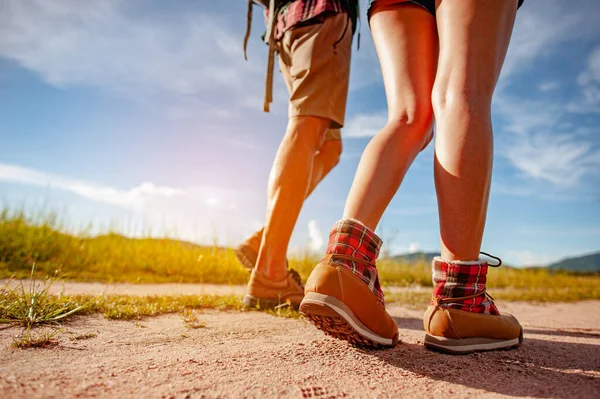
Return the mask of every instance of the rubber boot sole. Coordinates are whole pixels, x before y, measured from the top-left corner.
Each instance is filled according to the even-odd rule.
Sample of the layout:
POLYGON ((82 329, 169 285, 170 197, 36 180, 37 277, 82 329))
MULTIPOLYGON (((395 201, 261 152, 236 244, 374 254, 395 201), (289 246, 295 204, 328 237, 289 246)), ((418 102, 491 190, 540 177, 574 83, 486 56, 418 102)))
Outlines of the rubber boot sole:
POLYGON ((486 338, 478 338, 452 339, 443 337, 439 337, 428 334, 425 335, 424 344, 428 348, 452 354, 465 354, 475 352, 488 351, 515 348, 521 345, 523 340, 523 334, 522 329, 519 336, 520 337, 508 340, 501 340, 486 338))
POLYGON ((345 340, 357 346, 380 349, 395 346, 398 342, 398 330, 392 338, 381 337, 372 331, 361 322, 354 314, 349 307, 335 297, 311 292, 306 294, 300 306, 300 313, 310 320, 315 326, 326 334, 335 338, 345 340))
POLYGON ((246 255, 244 251, 244 247, 245 246, 241 245, 234 249, 234 253, 239 262, 241 263, 243 267, 249 271, 253 270, 255 265, 254 264, 246 255))

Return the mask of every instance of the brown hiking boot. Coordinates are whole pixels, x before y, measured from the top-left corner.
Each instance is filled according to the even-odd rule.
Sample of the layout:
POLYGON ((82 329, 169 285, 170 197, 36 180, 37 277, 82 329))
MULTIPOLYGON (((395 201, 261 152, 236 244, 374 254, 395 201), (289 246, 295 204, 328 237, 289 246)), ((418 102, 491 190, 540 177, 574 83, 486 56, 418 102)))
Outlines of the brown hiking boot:
MULTIPOLYGON (((256 265, 264 231, 264 227, 247 238, 244 242, 234 249, 235 256, 238 260, 248 271, 252 271, 256 265)), ((286 259, 286 266, 288 263, 286 259)))
POLYGON ((263 309, 276 307, 288 303, 294 309, 298 309, 304 295, 304 288, 299 275, 295 270, 290 269, 285 279, 281 281, 271 281, 262 273, 256 269, 252 269, 250 279, 248 285, 248 291, 243 300, 243 308, 253 308, 255 307, 263 309))
POLYGON ((234 249, 234 252, 237 258, 244 267, 250 271, 255 267, 264 231, 264 228, 262 228, 256 232, 249 237, 244 242, 234 249))
POLYGON ((346 219, 337 223, 332 230, 326 256, 315 268, 308 279, 305 290, 305 295, 300 307, 300 312, 328 335, 348 341, 355 345, 372 347, 395 346, 398 341, 398 327, 386 310, 376 268, 371 260, 376 258, 382 241, 376 235, 360 222, 346 219))
POLYGON ((485 287, 488 264, 484 261, 466 262, 447 262, 438 257, 433 260, 433 270, 434 292, 432 298, 432 302, 424 316, 424 326, 426 333, 424 343, 427 347, 454 354, 501 349, 519 346, 523 340, 522 327, 516 318, 509 314, 500 314, 490 295, 486 293, 485 287))

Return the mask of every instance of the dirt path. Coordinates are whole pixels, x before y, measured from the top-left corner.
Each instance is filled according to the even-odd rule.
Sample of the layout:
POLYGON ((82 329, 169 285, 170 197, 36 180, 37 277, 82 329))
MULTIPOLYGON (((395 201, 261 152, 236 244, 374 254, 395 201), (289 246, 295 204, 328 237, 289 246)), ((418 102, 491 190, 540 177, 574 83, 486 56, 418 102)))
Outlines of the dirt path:
MULTIPOLYGON (((77 294, 88 294, 97 295, 101 294, 112 295, 116 294, 123 295, 143 296, 148 295, 193 295, 204 294, 227 295, 245 295, 246 285, 199 284, 177 283, 147 284, 119 283, 80 282, 72 281, 59 281, 51 286, 49 291, 52 293, 77 294)), ((404 287, 388 286, 385 290, 392 293, 409 291, 414 292, 429 292, 431 288, 423 287, 404 287)), ((19 282, 15 280, 0 279, 0 288, 6 284, 14 288, 19 282)), ((22 280, 26 289, 28 289, 31 280, 22 280)))
POLYGON ((599 398, 600 391, 600 301, 575 304, 534 305, 523 303, 499 303, 502 308, 513 313, 521 320, 525 330, 525 343, 517 350, 458 356, 445 355, 427 350, 422 346, 423 332, 420 312, 394 305, 389 310, 399 324, 402 343, 393 349, 380 351, 365 351, 327 337, 303 320, 284 319, 257 312, 227 312, 207 311, 198 315, 206 327, 197 329, 187 328, 179 315, 168 315, 136 321, 109 321, 99 316, 78 317, 65 324, 57 347, 23 350, 10 348, 13 338, 20 330, 13 328, 0 330, 0 398, 69 397, 229 398, 250 397, 330 398, 353 397, 498 397, 515 396, 561 398, 599 398), (90 333, 96 336, 76 341, 76 336, 90 333))
MULTIPOLYGON (((97 295, 101 294, 112 295, 132 295, 136 296, 153 295, 193 295, 204 294, 227 295, 244 295, 246 285, 191 284, 181 283, 149 284, 115 283, 85 282, 65 281, 60 281, 53 284, 50 288, 50 293, 79 294, 88 294, 97 295)), ((0 279, 0 287, 8 283, 12 287, 17 285, 18 281, 14 280, 0 279)), ((24 287, 28 289, 31 280, 23 280, 24 287)))

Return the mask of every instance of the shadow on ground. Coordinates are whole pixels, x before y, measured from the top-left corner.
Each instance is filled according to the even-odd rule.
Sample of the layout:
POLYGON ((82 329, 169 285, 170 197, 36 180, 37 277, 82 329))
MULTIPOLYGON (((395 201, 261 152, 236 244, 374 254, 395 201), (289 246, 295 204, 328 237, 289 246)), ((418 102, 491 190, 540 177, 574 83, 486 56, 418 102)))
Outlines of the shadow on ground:
POLYGON ((573 398, 573 388, 582 384, 590 388, 588 392, 596 392, 589 397, 600 397, 600 344, 568 342, 569 337, 597 339, 600 335, 598 330, 584 329, 580 330, 548 329, 526 329, 523 345, 517 349, 464 355, 449 355, 426 349, 421 342, 414 344, 409 337, 414 335, 414 331, 423 331, 422 319, 413 318, 394 317, 400 329, 400 339, 405 341, 392 349, 377 351, 365 351, 364 353, 379 358, 394 367, 408 371, 433 379, 505 395, 559 398, 573 398))

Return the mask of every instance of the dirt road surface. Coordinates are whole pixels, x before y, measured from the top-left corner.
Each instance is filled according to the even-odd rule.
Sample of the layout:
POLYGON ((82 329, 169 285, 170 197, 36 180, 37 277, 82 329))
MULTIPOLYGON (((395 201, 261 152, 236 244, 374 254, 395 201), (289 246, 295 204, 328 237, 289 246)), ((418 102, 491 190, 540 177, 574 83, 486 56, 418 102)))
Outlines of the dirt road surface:
POLYGON ((11 345, 20 328, 0 329, 0 398, 71 397, 125 398, 130 397, 157 398, 262 398, 277 397, 302 398, 497 397, 572 398, 600 398, 600 301, 571 304, 534 305, 525 303, 500 303, 501 309, 511 312, 521 320, 525 331, 524 345, 516 350, 454 356, 437 353, 423 348, 422 312, 396 305, 388 307, 400 327, 401 344, 390 350, 363 350, 325 336, 304 320, 282 318, 258 312, 236 312, 204 311, 197 316, 206 326, 196 329, 187 328, 180 315, 167 315, 135 321, 109 321, 99 315, 76 317, 65 323, 57 346, 40 349, 13 349, 11 345))

